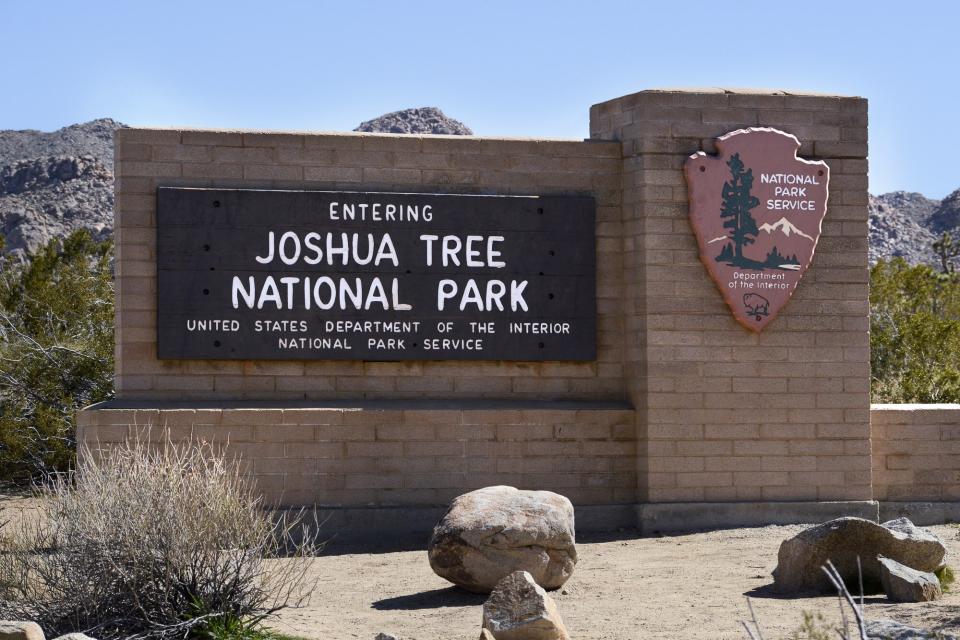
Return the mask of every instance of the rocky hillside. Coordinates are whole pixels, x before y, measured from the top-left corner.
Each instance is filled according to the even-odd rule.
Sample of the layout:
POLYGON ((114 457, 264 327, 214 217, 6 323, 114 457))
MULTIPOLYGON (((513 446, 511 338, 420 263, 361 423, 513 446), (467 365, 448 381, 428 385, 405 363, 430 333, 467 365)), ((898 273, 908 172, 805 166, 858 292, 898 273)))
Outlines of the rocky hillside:
POLYGON ((926 198, 920 194, 900 191, 869 197, 869 251, 871 264, 881 259, 902 257, 911 263, 925 263, 935 267, 940 264, 930 245, 945 231, 960 235, 960 188, 941 201, 926 198))
POLYGON ((936 238, 926 223, 940 202, 929 199, 917 193, 899 191, 876 196, 869 196, 869 254, 871 265, 880 259, 889 259, 900 256, 912 263, 924 263, 933 264, 934 256, 931 245, 936 238))
POLYGON ((408 134, 435 134, 458 135, 473 135, 472 130, 462 123, 445 115, 438 107, 423 107, 410 109, 389 113, 362 123, 353 131, 366 132, 408 134))
MULTIPOLYGON (((65 235, 77 228, 88 228, 99 238, 107 238, 112 232, 113 214, 113 132, 124 125, 110 119, 100 119, 51 132, 29 131, 0 131, 0 233, 6 238, 6 250, 20 256, 41 246, 54 237, 65 235)), ((960 232, 960 193, 959 189, 941 201, 930 199, 918 193, 895 192, 869 197, 870 262, 900 256, 912 263, 939 264, 930 246, 943 231, 960 232)), ((462 123, 447 116, 437 107, 425 107, 393 112, 362 123, 355 131, 390 133, 472 135, 472 131, 462 123)))
MULTIPOLYGON (((53 132, 42 132, 34 130, 0 131, 0 233, 5 239, 5 251, 20 257, 41 247, 52 238, 64 236, 78 228, 88 228, 99 240, 112 235, 113 215, 113 132, 124 125, 111 119, 99 119, 90 122, 68 126, 53 132)), ((437 108, 427 107, 394 112, 363 123, 355 130, 374 132, 472 135, 471 130, 462 123, 447 116, 437 108)))
POLYGON ((52 238, 66 235, 80 227, 90 229, 97 238, 106 238, 112 233, 113 213, 113 131, 124 125, 109 119, 100 119, 63 128, 54 132, 24 131, 0 131, 0 232, 5 238, 5 249, 17 256, 34 251, 52 238))

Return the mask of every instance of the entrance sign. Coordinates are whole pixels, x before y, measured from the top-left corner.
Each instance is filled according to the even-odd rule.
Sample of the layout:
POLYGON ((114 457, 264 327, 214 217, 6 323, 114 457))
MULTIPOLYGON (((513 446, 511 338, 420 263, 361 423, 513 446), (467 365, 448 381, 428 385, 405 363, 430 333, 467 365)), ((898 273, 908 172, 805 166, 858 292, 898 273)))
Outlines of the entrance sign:
POLYGON ((829 168, 824 161, 809 161, 796 157, 801 144, 795 136, 772 128, 751 128, 731 132, 716 140, 718 155, 712 157, 700 152, 689 157, 683 166, 688 188, 690 222, 698 240, 701 260, 716 283, 738 322, 759 333, 789 300, 812 260, 827 209, 829 168))
POLYGON ((593 360, 596 356, 595 204, 591 197, 540 197, 178 188, 159 188, 157 195, 158 358, 165 359, 505 360, 593 360))

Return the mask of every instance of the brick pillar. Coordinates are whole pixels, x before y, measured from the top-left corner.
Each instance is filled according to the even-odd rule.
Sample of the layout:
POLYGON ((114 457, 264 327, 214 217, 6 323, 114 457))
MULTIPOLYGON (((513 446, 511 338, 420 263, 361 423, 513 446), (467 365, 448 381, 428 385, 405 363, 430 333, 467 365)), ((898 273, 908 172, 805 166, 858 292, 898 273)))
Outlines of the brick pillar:
MULTIPOLYGON (((867 233, 867 102, 864 98, 712 90, 645 91, 592 106, 591 137, 622 142, 626 368, 630 396, 638 415, 638 495, 641 503, 771 502, 871 501, 867 233), (762 334, 750 333, 736 323, 698 257, 696 240, 688 222, 687 194, 681 166, 686 158, 699 150, 714 154, 714 137, 749 126, 771 126, 796 135, 802 143, 800 157, 825 160, 832 169, 828 210, 814 260, 788 305, 762 334)), ((764 519, 775 522, 777 513, 768 509, 764 519)))

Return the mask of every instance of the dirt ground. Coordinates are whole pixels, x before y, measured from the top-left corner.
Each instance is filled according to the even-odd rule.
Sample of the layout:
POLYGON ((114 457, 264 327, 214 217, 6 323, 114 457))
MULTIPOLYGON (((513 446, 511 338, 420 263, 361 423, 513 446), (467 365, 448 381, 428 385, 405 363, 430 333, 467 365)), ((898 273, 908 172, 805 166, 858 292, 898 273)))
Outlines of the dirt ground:
MULTIPOLYGON (((822 611, 827 620, 840 620, 836 597, 790 599, 774 598, 768 589, 780 542, 802 530, 803 526, 772 526, 698 533, 656 538, 641 538, 625 533, 606 541, 581 540, 578 544, 579 561, 573 576, 561 591, 552 592, 573 640, 636 640, 640 639, 707 640, 746 639, 739 621, 750 618, 746 599, 749 595, 766 640, 786 638, 802 623, 804 611, 822 611)), ((372 639, 379 631, 391 632, 406 640, 475 640, 479 635, 484 598, 459 591, 431 572, 424 550, 381 553, 339 553, 335 543, 311 570, 318 583, 309 606, 284 612, 271 625, 284 632, 322 640, 372 639)), ((933 604, 888 604, 883 596, 866 597, 867 618, 890 618, 913 625, 947 631, 960 629, 960 587, 933 604)), ((949 545, 951 558, 960 558, 960 543, 955 526, 930 527, 949 545)))
MULTIPOLYGON (((640 639, 705 640, 746 639, 739 621, 749 619, 746 597, 750 598, 766 640, 786 638, 801 624, 804 611, 821 611, 828 621, 840 621, 836 597, 787 599, 775 597, 768 591, 780 541, 798 533, 803 526, 772 526, 696 533, 656 538, 640 538, 627 531, 601 538, 582 536, 578 544, 579 561, 573 576, 562 590, 552 592, 573 640, 636 640, 640 639)), ((475 640, 479 634, 484 597, 460 591, 431 572, 424 549, 391 551, 369 547, 353 548, 334 541, 314 563, 309 577, 317 582, 310 601, 304 608, 286 610, 270 623, 280 632, 320 640, 372 640, 378 632, 389 632, 407 640, 475 640)), ((937 602, 918 604, 890 604, 881 596, 866 597, 867 618, 890 618, 912 625, 946 631, 960 632, 960 585, 937 602)), ((960 541, 956 525, 930 527, 948 544, 951 565, 960 565, 960 541)), ((22 517, 22 510, 31 506, 31 500, 0 495, 0 522, 22 517)))

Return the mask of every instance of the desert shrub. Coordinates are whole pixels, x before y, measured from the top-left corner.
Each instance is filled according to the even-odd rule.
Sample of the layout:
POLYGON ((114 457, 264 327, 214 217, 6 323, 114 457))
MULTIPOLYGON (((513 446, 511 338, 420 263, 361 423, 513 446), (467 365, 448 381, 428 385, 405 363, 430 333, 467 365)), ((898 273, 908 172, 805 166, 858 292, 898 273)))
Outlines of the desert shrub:
POLYGON ((88 232, 82 229, 61 240, 54 240, 22 264, 8 257, 0 259, 0 481, 26 481, 52 471, 65 471, 73 461, 75 446, 74 416, 77 408, 108 398, 113 391, 113 288, 110 262, 111 244, 94 242, 88 232))
POLYGON ((941 586, 942 591, 946 592, 950 591, 952 586, 955 581, 955 574, 953 570, 950 566, 945 566, 935 571, 935 573, 941 586))
POLYGON ((960 273, 938 273, 926 265, 910 266, 899 257, 891 262, 881 261, 871 269, 870 307, 872 394, 873 402, 892 402, 943 403, 960 402, 960 273))
POLYGON ((264 508, 252 484, 222 452, 209 445, 194 442, 186 445, 121 445, 98 456, 84 455, 77 473, 56 475, 40 489, 40 521, 14 529, 0 560, 0 619, 35 619, 49 635, 80 631, 97 638, 252 638, 263 619, 284 607, 301 603, 309 592, 306 575, 317 547, 312 529, 304 528, 295 516, 276 520, 264 508))
POLYGON ((790 636, 790 640, 834 640, 843 631, 838 625, 827 623, 822 613, 818 612, 803 611, 803 621, 800 627, 792 632, 790 636))

